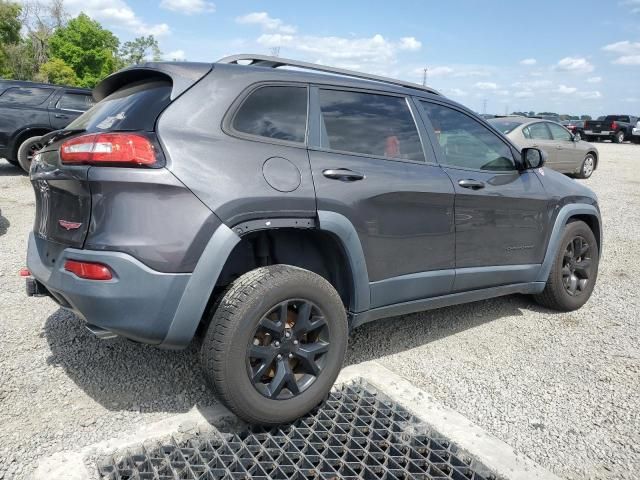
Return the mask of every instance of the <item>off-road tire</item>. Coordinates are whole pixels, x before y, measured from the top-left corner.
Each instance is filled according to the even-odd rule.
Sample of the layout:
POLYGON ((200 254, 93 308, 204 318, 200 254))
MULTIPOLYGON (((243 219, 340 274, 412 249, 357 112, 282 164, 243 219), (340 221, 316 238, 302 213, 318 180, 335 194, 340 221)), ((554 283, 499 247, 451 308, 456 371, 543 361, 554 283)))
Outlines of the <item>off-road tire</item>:
POLYGON ((597 279, 599 256, 599 251, 595 236, 589 226, 585 223, 581 221, 574 221, 567 224, 564 231, 555 257, 554 262, 543 292, 534 296, 536 302, 550 309, 566 312, 576 310, 583 306, 590 297, 597 279), (563 283, 562 269, 565 250, 569 242, 579 236, 583 237, 587 242, 591 249, 590 253, 591 257, 592 266, 587 287, 580 295, 573 296, 568 293, 563 283))
POLYGON ((205 376, 222 402, 239 417, 252 424, 275 425, 292 421, 309 412, 326 398, 341 368, 346 351, 348 335, 346 311, 340 296, 330 283, 320 276, 307 270, 286 265, 274 265, 256 269, 245 274, 232 283, 223 295, 214 313, 201 347, 201 363, 205 376), (313 382, 307 388, 291 398, 281 399, 268 398, 258 391, 250 379, 247 363, 247 353, 260 320, 276 305, 291 298, 306 299, 319 307, 323 312, 328 328, 329 348, 324 366, 313 382))
POLYGON ((39 145, 42 138, 42 136, 35 136, 27 138, 23 141, 18 149, 17 154, 17 160, 20 166, 25 172, 29 173, 30 169, 33 152, 33 148, 39 145))
POLYGON ((615 133, 612 139, 613 141, 613 143, 619 143, 617 144, 623 143, 625 139, 625 135, 623 131, 620 131, 615 133))

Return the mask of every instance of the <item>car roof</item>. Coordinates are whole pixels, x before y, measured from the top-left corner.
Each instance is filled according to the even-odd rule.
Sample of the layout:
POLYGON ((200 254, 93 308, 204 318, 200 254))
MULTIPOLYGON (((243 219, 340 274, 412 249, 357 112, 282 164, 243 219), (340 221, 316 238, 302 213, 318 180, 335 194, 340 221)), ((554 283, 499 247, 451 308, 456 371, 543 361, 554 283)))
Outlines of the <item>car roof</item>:
POLYGON ((86 93, 90 93, 90 89, 78 87, 74 87, 61 85, 52 84, 41 82, 35 82, 18 80, 4 79, 0 79, 0 90, 4 90, 9 88, 18 87, 26 87, 55 88, 63 88, 69 90, 86 93))

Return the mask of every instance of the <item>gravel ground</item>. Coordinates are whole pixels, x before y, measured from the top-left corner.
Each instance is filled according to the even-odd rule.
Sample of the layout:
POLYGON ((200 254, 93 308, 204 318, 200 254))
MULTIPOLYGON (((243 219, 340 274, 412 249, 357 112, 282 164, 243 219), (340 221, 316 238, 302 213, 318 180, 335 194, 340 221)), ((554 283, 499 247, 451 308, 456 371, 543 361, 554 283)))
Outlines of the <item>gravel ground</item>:
MULTIPOLYGON (((376 359, 556 474, 568 478, 638 478, 640 470, 640 263, 626 258, 640 248, 640 177, 634 168, 640 160, 640 146, 630 145, 598 144, 603 161, 588 184, 599 194, 605 225, 605 254, 594 296, 582 310, 564 315, 540 308, 521 295, 386 320, 361 327, 352 335, 348 363, 376 359)), ((121 340, 102 342, 87 334, 78 318, 61 310, 49 299, 26 298, 17 270, 24 265, 26 237, 33 223, 34 201, 28 178, 0 159, 0 373, 0 480, 28 478, 38 458, 135 431, 140 425, 189 410, 193 405, 211 405, 216 403, 199 370, 195 349, 171 353, 121 340)))

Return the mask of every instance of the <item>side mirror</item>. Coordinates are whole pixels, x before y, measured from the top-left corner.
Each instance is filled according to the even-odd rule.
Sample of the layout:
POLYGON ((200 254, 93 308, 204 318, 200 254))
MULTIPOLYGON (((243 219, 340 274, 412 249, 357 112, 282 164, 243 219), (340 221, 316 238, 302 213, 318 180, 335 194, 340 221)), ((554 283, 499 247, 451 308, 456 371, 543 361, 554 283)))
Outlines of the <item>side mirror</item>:
POLYGON ((521 154, 522 161, 525 169, 535 169, 543 167, 547 159, 547 153, 537 148, 523 148, 521 154))

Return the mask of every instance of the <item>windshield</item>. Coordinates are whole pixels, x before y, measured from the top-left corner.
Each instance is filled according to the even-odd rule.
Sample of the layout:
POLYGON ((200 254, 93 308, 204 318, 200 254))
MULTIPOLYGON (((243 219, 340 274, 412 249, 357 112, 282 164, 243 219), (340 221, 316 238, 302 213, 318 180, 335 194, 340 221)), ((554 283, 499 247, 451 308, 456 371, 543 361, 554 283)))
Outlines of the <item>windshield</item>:
POLYGON ((522 124, 516 121, 503 119, 492 119, 488 121, 492 126, 504 134, 508 134, 520 125, 522 124))
POLYGON ((138 130, 153 131, 155 123, 157 117, 170 102, 172 86, 170 81, 159 81, 144 81, 126 85, 105 98, 68 125, 67 129, 92 131, 138 130))

